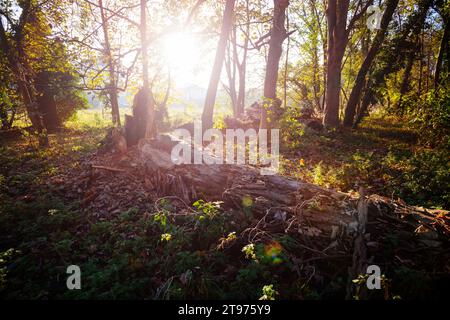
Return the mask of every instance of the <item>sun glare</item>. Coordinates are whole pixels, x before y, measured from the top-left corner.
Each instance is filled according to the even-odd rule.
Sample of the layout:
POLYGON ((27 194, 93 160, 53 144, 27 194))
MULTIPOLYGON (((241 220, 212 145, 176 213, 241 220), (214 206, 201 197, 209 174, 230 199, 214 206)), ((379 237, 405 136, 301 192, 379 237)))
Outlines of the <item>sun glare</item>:
POLYGON ((164 56, 172 72, 177 77, 175 77, 177 84, 184 85, 192 81, 196 76, 201 60, 201 54, 198 40, 193 36, 187 33, 178 32, 176 33, 172 33, 166 36, 163 40, 163 48, 164 56))

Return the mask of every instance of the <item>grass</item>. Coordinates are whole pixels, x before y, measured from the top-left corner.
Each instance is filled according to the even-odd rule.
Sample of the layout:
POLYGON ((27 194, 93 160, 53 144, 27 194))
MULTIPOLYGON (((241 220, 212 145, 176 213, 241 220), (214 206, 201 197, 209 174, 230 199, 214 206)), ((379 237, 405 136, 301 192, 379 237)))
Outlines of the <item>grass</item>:
POLYGON ((102 112, 98 110, 91 109, 89 110, 80 110, 70 117, 68 121, 65 123, 65 127, 69 129, 76 130, 85 131, 95 129, 100 129, 107 128, 111 123, 111 114, 102 114, 102 112))
POLYGON ((283 172, 292 176, 330 188, 337 189, 346 192, 354 192, 361 185, 371 192, 396 199, 400 198, 412 204, 438 208, 450 208, 448 195, 450 191, 448 182, 450 178, 450 164, 448 160, 448 150, 432 149, 421 146, 418 142, 419 133, 408 127, 401 119, 379 115, 375 115, 365 120, 360 130, 343 130, 336 132, 318 133, 304 128, 301 136, 294 139, 290 137, 285 141, 282 164, 283 172))

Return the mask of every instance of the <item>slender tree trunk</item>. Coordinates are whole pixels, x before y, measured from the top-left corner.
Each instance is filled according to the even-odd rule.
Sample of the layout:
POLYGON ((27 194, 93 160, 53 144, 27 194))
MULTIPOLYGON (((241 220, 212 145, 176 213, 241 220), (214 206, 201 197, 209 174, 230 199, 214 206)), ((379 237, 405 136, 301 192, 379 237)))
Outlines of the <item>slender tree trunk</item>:
POLYGON ((117 126, 116 125, 120 127, 120 113, 119 109, 117 89, 115 67, 114 59, 113 58, 110 44, 109 35, 108 20, 106 16, 105 11, 102 0, 98 0, 98 4, 100 9, 101 14, 102 24, 103 31, 105 44, 104 48, 109 70, 109 95, 111 106, 113 126, 117 126))
POLYGON ((321 107, 321 111, 324 112, 325 108, 326 101, 327 85, 327 74, 328 62, 328 58, 327 54, 328 50, 327 44, 328 45, 327 35, 326 35, 323 41, 323 66, 323 94, 321 107))
POLYGON ((227 89, 231 100, 233 112, 233 116, 237 117, 237 102, 236 79, 236 69, 239 62, 237 61, 236 34, 236 28, 237 27, 233 26, 233 30, 230 34, 230 38, 229 42, 227 46, 227 50, 225 59, 225 63, 226 71, 228 78, 228 83, 229 85, 227 89))
MULTIPOLYGON (((245 103, 246 79, 246 67, 248 51, 249 40, 250 32, 250 19, 249 0, 246 0, 246 19, 247 17, 246 25, 245 38, 243 52, 242 61, 238 65, 239 86, 238 90, 237 105, 238 111, 237 109, 238 116, 244 113, 245 103)), ((237 48, 236 49, 237 52, 237 48)))
MULTIPOLYGON (((287 85, 288 71, 289 57, 290 39, 288 36, 287 42, 285 58, 285 62, 284 79, 283 84, 284 82, 283 102, 284 107, 286 108, 287 106, 287 85)), ((286 13, 286 18, 287 32, 289 32, 289 16, 287 11, 286 13)))
POLYGON ((388 26, 392 18, 392 16, 398 4, 399 0, 387 0, 386 8, 382 17, 380 28, 376 35, 372 45, 367 54, 357 75, 354 86, 351 92, 345 111, 344 121, 343 122, 344 126, 348 127, 352 126, 356 110, 357 105, 361 96, 365 81, 365 78, 384 40, 388 26))
POLYGON ((450 72, 448 66, 450 58, 450 44, 449 46, 450 38, 450 21, 445 21, 449 19, 443 19, 445 24, 444 31, 441 41, 438 58, 436 63, 434 79, 434 87, 436 91, 441 83, 441 74, 444 61, 446 59, 447 66, 448 67, 444 68, 446 72, 450 72), (445 55, 445 59, 444 58, 445 55))
POLYGON ((142 123, 145 124, 145 138, 154 138, 156 134, 155 121, 155 102, 151 91, 149 79, 148 58, 148 44, 147 23, 146 0, 140 0, 140 32, 142 52, 143 84, 143 86, 141 90, 140 101, 138 101, 144 109, 144 115, 145 119, 142 119, 142 123))
MULTIPOLYGON (((247 49, 244 49, 244 54, 243 59, 241 63, 238 67, 239 84, 237 102, 237 114, 238 116, 244 114, 245 102, 246 78, 246 69, 247 53, 247 49)), ((246 40, 244 45, 248 47, 248 40, 246 40)))
POLYGON ((227 42, 232 26, 233 17, 235 2, 235 0, 227 0, 226 3, 223 18, 220 36, 214 63, 206 96, 204 106, 202 117, 202 123, 203 129, 213 128, 213 120, 214 106, 216 98, 219 81, 226 51, 227 42))
POLYGON ((324 75, 323 83, 325 89, 326 83, 326 79, 325 75, 326 71, 326 35, 324 35, 322 27, 321 19, 318 13, 316 5, 316 0, 309 0, 309 3, 311 11, 314 14, 318 31, 315 37, 316 45, 314 46, 313 59, 314 62, 313 67, 313 83, 314 97, 316 105, 316 109, 321 112, 323 111, 325 100, 325 90, 321 99, 320 95, 321 89, 321 74, 324 75), (323 56, 323 65, 320 71, 319 58, 319 35, 322 42, 323 56))
POLYGON ((423 51, 424 47, 423 30, 421 30, 420 42, 419 53, 419 72, 418 89, 417 94, 418 92, 418 96, 420 96, 422 91, 423 65, 423 51))
POLYGON ((143 75, 142 73, 143 79, 143 88, 149 88, 150 82, 149 84, 148 61, 148 46, 147 25, 146 4, 146 0, 140 0, 140 33, 142 52, 142 63, 143 71, 142 69, 143 75))
POLYGON ((371 103, 373 103, 374 99, 374 91, 369 88, 368 87, 368 91, 364 96, 361 102, 361 106, 360 107, 354 123, 353 126, 354 130, 358 127, 362 120, 365 116, 371 103))
POLYGON ((282 52, 282 42, 287 38, 287 33, 284 25, 286 16, 285 12, 289 4, 289 0, 274 0, 274 6, 273 25, 270 34, 268 58, 267 62, 264 86, 264 100, 265 100, 261 109, 260 129, 264 129, 268 128, 267 109, 274 101, 277 98, 276 91, 278 76, 279 64, 282 52))
POLYGON ((400 94, 398 103, 397 107, 400 109, 402 108, 403 96, 408 92, 409 86, 410 76, 414 62, 414 58, 416 53, 416 48, 413 48, 409 53, 403 76, 402 82, 400 88, 400 94))
POLYGON ((321 81, 320 77, 319 66, 319 62, 318 49, 316 45, 313 50, 314 50, 313 55, 313 87, 314 99, 316 106, 317 111, 322 111, 322 108, 320 100, 321 81))

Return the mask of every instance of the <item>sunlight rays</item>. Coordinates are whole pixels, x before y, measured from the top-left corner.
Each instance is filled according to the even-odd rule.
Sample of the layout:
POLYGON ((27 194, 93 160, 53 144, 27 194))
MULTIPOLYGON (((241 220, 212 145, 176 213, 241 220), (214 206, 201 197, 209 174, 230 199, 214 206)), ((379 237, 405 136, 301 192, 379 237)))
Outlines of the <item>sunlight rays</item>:
POLYGON ((162 40, 162 45, 163 55, 168 64, 172 74, 176 75, 176 83, 179 85, 184 85, 190 82, 193 77, 197 75, 198 71, 198 67, 201 63, 202 58, 201 49, 201 45, 196 37, 186 32, 174 32, 165 36, 162 40))

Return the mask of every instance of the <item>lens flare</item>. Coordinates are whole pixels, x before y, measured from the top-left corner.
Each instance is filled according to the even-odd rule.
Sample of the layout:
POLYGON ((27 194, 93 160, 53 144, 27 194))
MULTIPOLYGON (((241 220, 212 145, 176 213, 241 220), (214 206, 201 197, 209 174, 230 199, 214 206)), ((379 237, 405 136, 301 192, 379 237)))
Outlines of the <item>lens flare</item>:
POLYGON ((281 257, 282 250, 282 246, 277 242, 275 241, 271 243, 266 245, 265 248, 264 253, 265 251, 265 257, 269 259, 270 260, 272 264, 277 265, 283 262, 283 261, 281 257))

